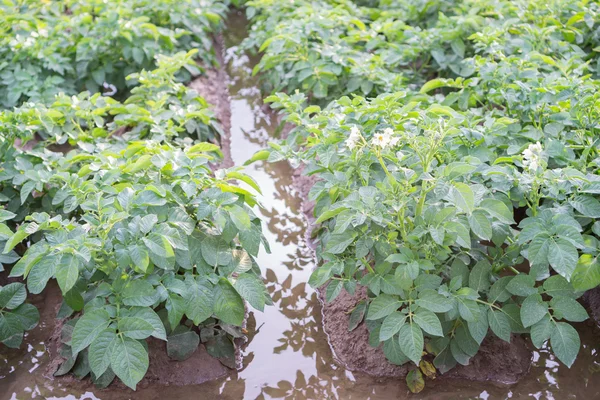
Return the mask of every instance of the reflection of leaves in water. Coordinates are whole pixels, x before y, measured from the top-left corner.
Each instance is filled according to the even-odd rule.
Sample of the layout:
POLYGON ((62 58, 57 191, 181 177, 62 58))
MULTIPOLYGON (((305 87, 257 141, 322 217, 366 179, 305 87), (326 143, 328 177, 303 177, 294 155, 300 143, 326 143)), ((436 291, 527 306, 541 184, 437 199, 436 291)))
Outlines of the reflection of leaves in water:
POLYGON ((294 244, 298 245, 304 232, 302 225, 303 223, 303 218, 296 216, 292 216, 285 214, 280 214, 277 210, 273 208, 269 210, 261 207, 261 213, 265 217, 262 221, 267 221, 268 230, 277 236, 277 241, 285 245, 294 244))
POLYGON ((262 392, 258 399, 264 399, 266 394, 269 398, 277 398, 293 400, 298 399, 330 399, 332 394, 336 393, 335 386, 333 381, 325 381, 315 376, 310 376, 307 380, 302 371, 296 371, 296 379, 294 383, 286 381, 279 381, 276 386, 268 386, 264 387, 262 392))

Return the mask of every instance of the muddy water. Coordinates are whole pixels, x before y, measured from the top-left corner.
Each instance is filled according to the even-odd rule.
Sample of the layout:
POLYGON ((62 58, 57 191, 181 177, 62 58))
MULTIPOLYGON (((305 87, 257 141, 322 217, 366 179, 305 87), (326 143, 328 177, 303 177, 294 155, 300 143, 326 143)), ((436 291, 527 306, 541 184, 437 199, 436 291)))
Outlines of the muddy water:
MULTIPOLYGON (((48 354, 44 344, 52 318, 52 310, 44 310, 45 300, 39 297, 36 304, 44 315, 40 326, 28 334, 20 350, 0 349, 0 400, 40 398, 63 399, 253 399, 273 398, 296 399, 397 399, 408 398, 431 399, 589 399, 600 398, 600 342, 598 334, 585 325, 578 327, 582 337, 582 349, 574 366, 570 369, 560 365, 546 349, 534 353, 531 371, 521 382, 510 387, 498 387, 488 384, 439 380, 427 383, 425 391, 416 396, 410 396, 403 382, 389 379, 376 379, 365 375, 351 373, 335 362, 322 328, 320 306, 315 292, 306 283, 313 267, 311 253, 304 242, 304 222, 300 214, 300 201, 291 184, 292 169, 286 162, 274 164, 259 163, 248 168, 248 173, 256 179, 262 189, 260 215, 264 222, 264 229, 272 248, 272 254, 260 254, 259 261, 275 304, 263 313, 251 313, 249 321, 250 340, 243 350, 243 369, 228 378, 198 386, 142 388, 136 392, 114 389, 98 390, 85 381, 66 382, 52 381, 43 376, 44 364, 48 362, 48 354)), ((250 74, 255 59, 237 53, 236 46, 245 35, 245 21, 240 15, 233 15, 226 33, 232 97, 232 159, 239 166, 277 134, 277 125, 261 102, 256 80, 250 74)))

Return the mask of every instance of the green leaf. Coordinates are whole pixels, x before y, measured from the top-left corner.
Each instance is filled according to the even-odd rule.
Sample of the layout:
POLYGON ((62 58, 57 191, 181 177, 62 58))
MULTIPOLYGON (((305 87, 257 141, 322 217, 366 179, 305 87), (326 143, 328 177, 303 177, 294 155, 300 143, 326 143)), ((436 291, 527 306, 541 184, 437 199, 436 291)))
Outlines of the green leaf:
POLYGON ((237 326, 241 326, 244 320, 245 310, 244 303, 241 297, 228 280, 222 278, 214 288, 214 314, 221 320, 226 323, 237 326))
POLYGON ((31 234, 26 232, 25 228, 21 229, 20 227, 9 239, 5 244, 5 246, 3 252, 5 254, 10 252, 18 244, 30 235, 31 234))
POLYGON ((497 280, 491 287, 488 294, 488 300, 490 303, 503 302, 507 301, 510 298, 511 294, 506 288, 509 283, 512 279, 512 277, 508 276, 507 277, 503 277, 497 280))
POLYGON ((467 323, 469 331, 474 340, 480 345, 485 337, 487 336, 489 325, 487 313, 483 305, 479 305, 481 311, 477 320, 473 321, 467 323))
POLYGON ((443 336, 443 332, 441 324, 439 319, 436 314, 430 311, 423 309, 417 309, 413 317, 414 321, 419 325, 422 330, 431 335, 436 336, 443 336))
POLYGON ((439 313, 443 313, 451 310, 453 306, 451 299, 439 294, 435 291, 431 289, 427 289, 422 291, 419 295, 419 299, 415 302, 418 306, 433 312, 439 313))
POLYGON ((216 152, 220 152, 220 147, 217 145, 212 143, 206 142, 201 142, 190 147, 187 152, 190 153, 203 153, 216 152))
POLYGON ((163 322, 155 311, 148 307, 133 307, 129 312, 129 317, 139 318, 143 319, 151 325, 153 329, 152 330, 151 336, 166 341, 167 339, 165 328, 163 322))
POLYGON ((473 212, 475 205, 475 200, 473 192, 471 188, 467 185, 463 183, 459 182, 452 183, 454 186, 451 191, 451 199, 454 205, 458 208, 465 213, 470 214, 473 212))
POLYGON ((469 322, 477 320, 480 312, 479 308, 476 302, 472 300, 466 299, 458 296, 456 297, 458 304, 459 314, 465 321, 469 322))
POLYGON ((413 362, 418 365, 423 351, 424 341, 423 334, 421 328, 415 324, 412 323, 408 324, 404 324, 399 331, 399 342, 401 351, 413 362))
POLYGON ((311 287, 316 288, 321 286, 331 278, 332 274, 332 270, 331 265, 333 264, 326 263, 314 269, 309 278, 308 282, 311 287))
POLYGON ((223 240, 218 237, 212 236, 208 236, 202 241, 201 246, 202 256, 207 263, 212 266, 224 265, 228 265, 232 260, 232 251, 227 243, 223 240))
POLYGON ((585 195, 579 195, 570 201, 570 202, 574 209, 581 213, 583 216, 591 218, 600 218, 600 202, 591 196, 585 195))
POLYGON ((404 325, 406 319, 406 315, 396 311, 395 311, 384 319, 380 330, 380 341, 385 341, 392 338, 395 334, 399 332, 400 328, 404 325))
POLYGON ((117 338, 116 332, 112 329, 105 329, 91 343, 88 350, 88 359, 91 370, 96 376, 101 376, 110 366, 113 347, 116 344, 117 338))
POLYGON ((473 268, 469 276, 469 286, 473 289, 478 292, 483 292, 487 291, 490 287, 490 276, 492 268, 491 264, 486 260, 482 260, 477 263, 473 268))
POLYGON ((468 218, 469 224, 473 233, 483 240, 491 240, 493 233, 492 226, 490 221, 486 215, 478 211, 474 211, 468 218))
POLYGON ((187 300, 185 315, 194 322, 195 326, 199 324, 212 316, 213 312, 213 291, 211 286, 210 288, 208 283, 199 283, 195 281, 189 283, 189 285, 187 293, 185 297, 187 300))
POLYGON ((142 238, 142 240, 146 247, 153 253, 160 257, 165 258, 170 258, 174 257, 174 251, 172 247, 167 238, 160 234, 152 233, 146 237, 142 238))
POLYGON ((399 340, 397 335, 385 341, 383 345, 383 351, 385 355, 389 362, 396 365, 402 365, 409 361, 409 360, 400 348, 399 340))
POLYGON ((118 320, 118 328, 119 332, 130 338, 135 339, 144 339, 152 335, 154 328, 151 324, 143 319, 136 317, 125 317, 118 320))
POLYGON ((23 329, 22 325, 20 320, 16 314, 9 312, 4 313, 0 313, 0 343, 8 340, 15 335, 22 333, 23 329))
POLYGON ((343 288, 344 282, 340 280, 333 280, 327 285, 326 290, 326 301, 329 302, 334 301, 341 292, 343 288))
POLYGON ((75 284, 79 276, 79 267, 80 263, 77 257, 71 254, 63 254, 56 268, 56 279, 63 294, 67 293, 75 284))
POLYGON ((559 275, 555 275, 546 279, 543 284, 543 288, 545 293, 552 297, 560 296, 575 297, 574 289, 572 285, 563 277, 559 275))
POLYGON ((515 333, 528 333, 528 329, 523 327, 520 316, 520 310, 519 306, 513 303, 508 303, 503 306, 502 309, 503 312, 506 316, 510 325, 511 331, 515 333))
POLYGON ((575 290, 582 291, 590 290, 600 285, 600 263, 598 262, 598 258, 588 254, 582 254, 574 271, 571 277, 571 282, 575 290))
POLYGON ((43 258, 33 266, 27 277, 27 287, 30 293, 35 294, 41 293, 46 286, 48 282, 54 275, 56 271, 56 266, 58 259, 56 256, 48 256, 43 258))
POLYGON ((271 152, 268 150, 261 150, 257 152, 251 157, 251 158, 244 163, 245 167, 257 161, 263 161, 268 159, 271 152))
POLYGON ((13 219, 13 218, 17 215, 9 211, 2 209, 0 209, 0 222, 2 222, 13 219))
POLYGON ((140 279, 139 279, 128 282, 123 292, 123 304, 130 306, 152 306, 156 302, 158 293, 150 282, 140 279))
POLYGON ((349 245, 353 243, 358 233, 350 231, 345 232, 340 234, 333 234, 329 239, 325 247, 325 251, 332 254, 339 254, 343 252, 349 245))
POLYGON ((174 327, 178 325, 183 317, 185 313, 186 309, 186 301, 179 295, 175 293, 169 293, 165 305, 168 315, 168 320, 170 327, 174 327))
POLYGON ((0 308, 14 309, 23 303, 27 297, 27 293, 24 284, 15 282, 7 285, 0 288, 0 308))
POLYGON ((139 224, 140 229, 142 233, 147 234, 151 231, 156 224, 157 224, 158 220, 157 216, 153 214, 148 214, 141 218, 139 224))
POLYGON ((241 207, 237 205, 230 206, 228 209, 232 221, 236 227, 240 230, 247 230, 251 228, 251 221, 249 216, 247 212, 241 207))
POLYGON ((237 291, 251 306, 260 311, 264 311, 265 301, 265 287, 263 282, 259 278, 254 275, 248 274, 242 274, 237 279, 234 286, 237 291))
POLYGON ((453 355, 451 350, 451 346, 447 346, 438 354, 434 360, 434 364, 437 369, 443 374, 451 370, 456 366, 457 362, 453 355))
POLYGON ((147 351, 139 341, 126 337, 121 337, 116 340, 111 356, 111 368, 124 384, 134 390, 146 373, 149 365, 149 359, 147 351))
POLYGON ((348 210, 348 208, 346 207, 339 207, 334 209, 325 211, 319 216, 315 222, 317 224, 319 224, 327 220, 336 216, 342 212, 348 210))
POLYGON ((488 317, 489 325, 493 333, 501 339, 507 342, 510 342, 511 327, 509 321, 507 317, 503 312, 498 310, 494 310, 490 308, 488 311, 488 317))
POLYGON ((584 307, 578 302, 574 299, 567 297, 562 296, 558 296, 553 298, 550 302, 550 306, 553 311, 553 315, 557 318, 561 319, 565 319, 572 322, 582 322, 589 318, 589 317, 584 307))
POLYGON ((179 361, 183 361, 187 359, 195 352, 199 345, 200 339, 197 333, 193 331, 181 331, 173 334, 168 337, 167 346, 167 354, 172 358, 179 361))
POLYGON ((33 304, 24 303, 19 306, 12 311, 17 317, 20 321, 22 329, 26 330, 30 330, 37 326, 39 319, 40 315, 38 310, 33 304))
POLYGON ((568 280, 574 271, 578 263, 578 251, 570 242, 561 238, 557 238, 550 241, 549 244, 548 260, 553 269, 568 280))
POLYGON ((576 330, 569 324, 562 322, 555 322, 555 328, 552 332, 550 338, 550 343, 554 353, 560 361, 570 368, 574 362, 579 351, 580 345, 581 345, 579 336, 576 330))
POLYGON ((506 286, 506 290, 510 293, 514 295, 526 297, 532 294, 538 293, 534 287, 535 283, 535 280, 532 276, 524 274, 520 274, 512 278, 512 279, 506 286))
POLYGON ((540 349, 546 341, 550 338, 553 331, 555 327, 554 323, 550 319, 550 315, 545 315, 542 319, 532 326, 531 325, 530 335, 532 342, 536 348, 540 349))
POLYGON ((73 354, 76 354, 80 352, 91 344, 103 330, 107 328, 110 321, 110 317, 107 311, 103 309, 94 309, 84 314, 77 322, 74 328, 71 341, 73 354))
POLYGON ((373 300, 369 305, 368 311, 366 319, 369 320, 375 320, 380 319, 386 317, 399 308, 403 303, 397 299, 397 297, 385 294, 381 294, 373 300))
POLYGON ((148 252, 145 248, 139 245, 135 244, 128 247, 129 256, 134 265, 140 269, 141 271, 146 272, 150 261, 149 257, 148 252))
POLYGON ((357 304, 355 308, 350 315, 349 320, 349 325, 348 330, 353 331, 363 321, 365 313, 367 308, 367 303, 364 301, 362 301, 357 304))
POLYGON ((471 358, 476 355, 479 349, 479 344, 471 335, 468 328, 465 324, 461 324, 455 331, 455 339, 457 343, 461 350, 471 358))
POLYGON ((486 211, 491 216, 506 224, 514 224, 515 222, 513 218, 513 212, 507 207, 505 203, 499 200, 495 199, 488 198, 481 201, 479 207, 486 211))
POLYGON ((532 294, 523 301, 521 308, 520 314, 522 323, 525 328, 529 327, 535 324, 541 320, 548 312, 548 304, 542 300, 541 295, 537 294, 532 294))

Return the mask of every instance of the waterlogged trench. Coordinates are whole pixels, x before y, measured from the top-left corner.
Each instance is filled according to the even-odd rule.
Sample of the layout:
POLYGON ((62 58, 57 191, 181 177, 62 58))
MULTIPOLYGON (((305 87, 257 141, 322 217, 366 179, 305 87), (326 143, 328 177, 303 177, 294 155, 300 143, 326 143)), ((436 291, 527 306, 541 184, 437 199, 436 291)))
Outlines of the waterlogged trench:
MULTIPOLYGON (((0 356, 0 400, 40 398, 59 399, 179 399, 205 398, 240 399, 273 398, 296 399, 325 399, 329 398, 358 399, 420 398, 425 399, 489 399, 524 398, 547 399, 587 399, 600 398, 600 335, 584 323, 578 326, 582 340, 580 355, 571 369, 559 364, 546 349, 534 352, 531 370, 518 384, 508 387, 500 387, 488 384, 443 380, 428 381, 425 390, 417 396, 410 395, 403 380, 379 379, 346 370, 335 361, 321 324, 321 309, 316 293, 306 283, 314 265, 311 251, 304 241, 305 222, 300 213, 301 200, 292 185, 292 168, 285 162, 270 164, 261 162, 249 167, 247 171, 258 183, 263 193, 259 198, 262 207, 257 211, 264 222, 263 228, 271 246, 272 254, 261 253, 258 258, 275 304, 263 313, 251 312, 248 324, 249 340, 243 349, 243 369, 226 378, 197 386, 171 387, 153 386, 139 389, 136 393, 120 388, 96 389, 86 380, 52 381, 42 375, 49 357, 44 342, 50 333, 48 329, 54 310, 43 308, 49 302, 41 297, 36 304, 43 315, 40 326, 28 334, 20 350, 2 349, 0 356)), ((232 14, 225 32, 232 110, 232 158, 236 165, 241 165, 277 134, 278 123, 262 102, 256 79, 250 74, 256 60, 237 51, 237 46, 245 36, 247 23, 241 14, 232 14)))

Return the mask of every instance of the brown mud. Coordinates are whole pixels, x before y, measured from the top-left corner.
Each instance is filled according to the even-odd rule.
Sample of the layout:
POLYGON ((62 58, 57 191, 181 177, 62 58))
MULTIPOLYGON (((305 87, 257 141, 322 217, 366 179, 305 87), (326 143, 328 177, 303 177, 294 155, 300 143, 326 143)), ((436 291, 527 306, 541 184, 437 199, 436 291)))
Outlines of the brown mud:
POLYGON ((582 298, 591 319, 597 328, 600 328, 600 287, 598 287, 588 291, 584 294, 582 298))
POLYGON ((225 47, 223 35, 219 35, 214 38, 213 43, 218 64, 218 67, 204 67, 204 73, 197 77, 188 84, 189 87, 195 90, 211 105, 217 119, 219 121, 223 131, 220 141, 221 150, 223 154, 223 159, 220 165, 221 168, 228 168, 234 165, 231 155, 231 104, 228 86, 229 78, 226 68, 225 58, 225 47))

